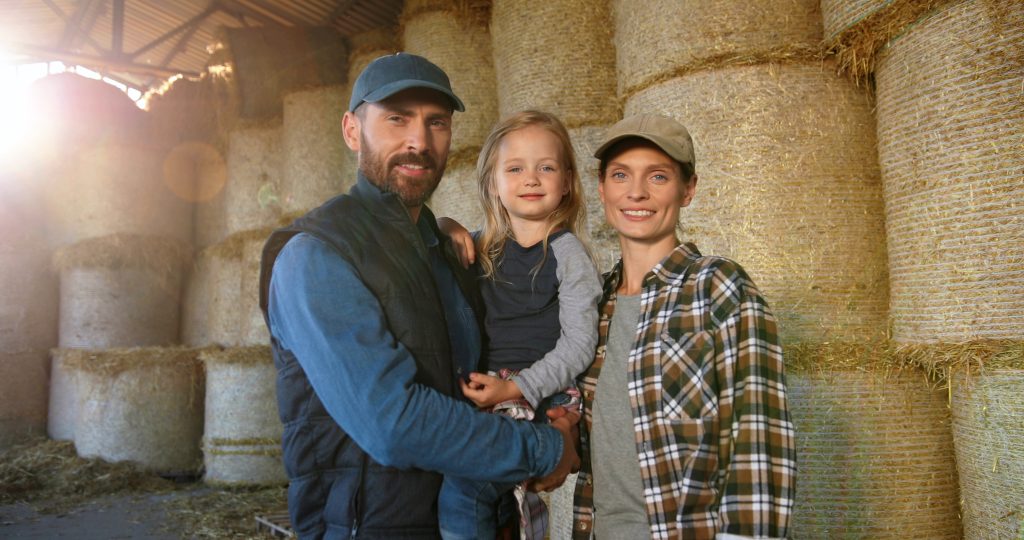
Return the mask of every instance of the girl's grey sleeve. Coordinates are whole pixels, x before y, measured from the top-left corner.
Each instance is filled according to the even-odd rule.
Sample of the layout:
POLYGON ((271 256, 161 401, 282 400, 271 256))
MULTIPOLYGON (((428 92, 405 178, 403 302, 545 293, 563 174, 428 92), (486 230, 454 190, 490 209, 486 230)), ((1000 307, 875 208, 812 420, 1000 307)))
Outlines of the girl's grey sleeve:
POLYGON ((602 293, 601 282, 596 268, 579 239, 571 234, 563 234, 550 243, 551 254, 556 260, 556 276, 559 282, 558 289, 560 336, 554 348, 529 368, 523 370, 513 379, 531 405, 537 407, 541 400, 566 388, 589 366, 593 359, 597 342, 598 302, 602 293))

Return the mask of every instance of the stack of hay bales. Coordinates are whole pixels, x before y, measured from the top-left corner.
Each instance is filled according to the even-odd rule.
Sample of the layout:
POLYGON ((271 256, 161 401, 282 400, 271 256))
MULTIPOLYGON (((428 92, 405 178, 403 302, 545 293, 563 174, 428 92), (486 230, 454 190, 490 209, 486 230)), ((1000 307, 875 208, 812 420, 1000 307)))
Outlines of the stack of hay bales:
POLYGON ((48 371, 50 361, 49 350, 57 344, 57 283, 50 269, 51 250, 46 235, 35 177, 21 174, 0 178, 0 230, 4 231, 0 239, 0 350, 0 451, 11 445, 46 432, 48 371))
MULTIPOLYGON (((97 132, 90 137, 77 125, 52 141, 55 146, 67 149, 58 167, 49 172, 45 213, 52 242, 61 247, 54 256, 61 272, 60 347, 91 348, 162 345, 177 341, 181 261, 191 236, 191 202, 174 191, 162 175, 162 148, 144 139, 144 116, 124 94, 104 83, 75 76, 43 81, 50 107, 87 98, 89 110, 105 111, 105 116, 87 119, 97 132), (137 320, 162 323, 160 328, 141 328, 137 320)), ((78 409, 75 387, 57 352, 54 359, 50 397, 50 436, 60 439, 72 439, 78 409)))
MULTIPOLYGON (((360 33, 351 37, 349 41, 348 76, 342 103, 343 110, 347 110, 354 84, 359 75, 371 61, 379 57, 397 52, 397 30, 390 28, 379 28, 360 33)), ((358 158, 357 154, 346 148, 343 154, 343 163, 341 175, 342 182, 354 183, 357 176, 358 166, 358 158)))
POLYGON ((573 141, 586 198, 590 237, 602 271, 608 270, 618 257, 618 238, 606 225, 597 189, 597 162, 592 155, 608 127, 621 117, 616 96, 616 61, 612 41, 612 20, 608 4, 567 0, 538 3, 521 0, 496 0, 492 6, 491 24, 500 111, 503 117, 525 109, 537 109, 555 114, 566 125, 573 141))
POLYGON ((471 230, 479 228, 482 222, 482 212, 478 196, 474 169, 481 145, 497 118, 497 98, 494 65, 491 49, 491 37, 487 29, 487 8, 466 7, 465 3, 454 0, 412 0, 405 3, 401 19, 404 50, 426 57, 447 73, 454 91, 465 104, 465 112, 455 113, 452 129, 452 141, 444 177, 430 201, 430 206, 437 216, 453 217, 471 230))
POLYGON ((883 203, 871 103, 865 90, 834 74, 833 62, 821 60, 822 25, 817 0, 792 2, 641 2, 614 1, 620 96, 625 100, 625 114, 658 113, 675 117, 692 131, 697 158, 698 195, 681 217, 684 238, 695 241, 704 253, 731 257, 746 267, 766 296, 780 321, 780 332, 786 347, 791 412, 796 428, 801 480, 792 531, 797 538, 898 534, 909 529, 934 538, 957 535, 955 478, 943 402, 919 370, 898 369, 882 347, 887 325, 888 291, 883 203), (877 418, 869 437, 854 428, 860 418, 869 417, 872 404, 894 408, 877 418), (903 444, 907 427, 900 415, 911 413, 920 424, 911 446, 903 444), (883 464, 900 465, 900 482, 890 481, 894 474, 861 474, 883 464), (849 397, 849 407, 828 407, 820 393, 849 397), (871 444, 851 448, 840 440, 862 437, 871 444), (848 465, 837 470, 837 460, 848 465))
MULTIPOLYGON (((1019 397, 1024 391, 1024 294, 1024 208, 1024 109, 1021 105, 1021 81, 1024 76, 1024 4, 1010 0, 968 0, 924 3, 931 8, 903 28, 880 36, 887 41, 873 62, 877 90, 878 150, 884 187, 892 293, 893 339, 908 350, 915 350, 917 361, 945 374, 950 388, 954 440, 960 482, 964 533, 967 538, 1017 538, 1021 533, 1024 510, 1022 410, 1019 397)), ((894 10, 909 2, 894 2, 894 10)))
POLYGON ((281 204, 287 217, 297 217, 318 206, 327 200, 348 190, 355 179, 343 178, 345 155, 349 151, 343 139, 342 120, 347 107, 346 90, 342 84, 298 90, 285 95, 283 111, 281 204))

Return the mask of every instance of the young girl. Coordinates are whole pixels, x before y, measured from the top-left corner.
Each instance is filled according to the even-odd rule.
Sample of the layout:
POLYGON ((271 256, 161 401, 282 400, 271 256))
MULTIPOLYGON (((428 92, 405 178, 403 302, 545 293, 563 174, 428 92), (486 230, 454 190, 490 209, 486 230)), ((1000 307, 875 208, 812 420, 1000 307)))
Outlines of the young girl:
MULTIPOLYGON (((597 302, 602 292, 596 268, 580 236, 585 230, 584 198, 570 138, 562 123, 551 114, 526 110, 501 121, 489 134, 477 163, 480 196, 485 213, 484 229, 475 234, 475 246, 461 226, 446 218, 439 219, 440 228, 466 246, 469 259, 476 252, 481 276, 480 285, 486 308, 485 328, 487 340, 480 366, 490 374, 472 373, 462 385, 462 392, 479 407, 522 419, 545 421, 544 411, 551 406, 578 406, 579 400, 572 381, 593 361, 597 332, 597 302)), ((515 488, 520 502, 521 532, 525 537, 543 538, 546 521, 539 499, 521 486, 503 485, 447 476, 439 497, 439 523, 444 539, 495 538, 498 502, 506 491, 515 488)))

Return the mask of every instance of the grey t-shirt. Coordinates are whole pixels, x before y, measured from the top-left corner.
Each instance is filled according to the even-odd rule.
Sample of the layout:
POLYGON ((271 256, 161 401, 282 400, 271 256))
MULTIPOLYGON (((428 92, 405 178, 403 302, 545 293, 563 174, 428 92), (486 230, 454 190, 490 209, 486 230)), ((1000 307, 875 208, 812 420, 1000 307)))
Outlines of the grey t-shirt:
POLYGON ((650 530, 645 508, 641 475, 635 440, 632 411, 628 392, 627 359, 635 339, 640 313, 640 296, 620 296, 616 298, 615 311, 610 323, 605 358, 596 387, 593 408, 593 426, 591 436, 591 458, 593 474, 593 494, 595 511, 594 526, 595 539, 614 539, 649 538, 650 530))

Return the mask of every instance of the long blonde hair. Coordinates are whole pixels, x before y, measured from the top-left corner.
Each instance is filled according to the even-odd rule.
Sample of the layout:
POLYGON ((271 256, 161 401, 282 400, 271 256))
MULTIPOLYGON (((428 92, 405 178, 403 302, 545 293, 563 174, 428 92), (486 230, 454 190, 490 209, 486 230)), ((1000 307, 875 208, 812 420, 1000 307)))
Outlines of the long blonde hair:
POLYGON ((501 143, 508 134, 532 126, 540 127, 555 135, 559 142, 563 181, 568 185, 569 190, 549 217, 549 225, 544 237, 542 249, 544 256, 533 272, 537 272, 546 260, 548 237, 556 228, 564 227, 578 238, 590 254, 589 242, 586 230, 586 210, 580 175, 570 137, 565 127, 557 117, 550 113, 533 110, 526 110, 514 114, 502 120, 492 129, 484 143, 476 167, 480 199, 484 214, 484 225, 477 241, 477 258, 482 267, 484 276, 493 279, 497 263, 502 257, 506 240, 514 237, 508 212, 501 203, 496 184, 497 155, 501 143))

